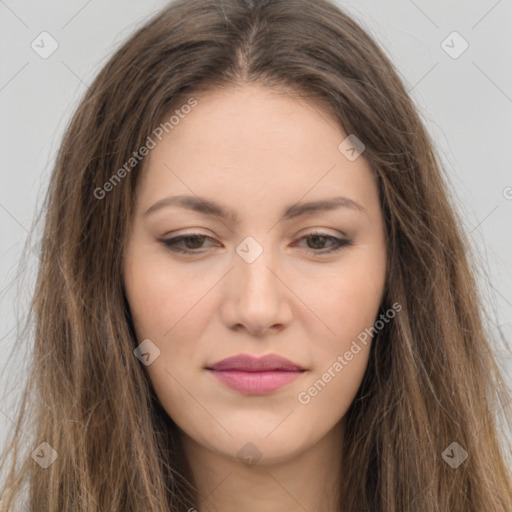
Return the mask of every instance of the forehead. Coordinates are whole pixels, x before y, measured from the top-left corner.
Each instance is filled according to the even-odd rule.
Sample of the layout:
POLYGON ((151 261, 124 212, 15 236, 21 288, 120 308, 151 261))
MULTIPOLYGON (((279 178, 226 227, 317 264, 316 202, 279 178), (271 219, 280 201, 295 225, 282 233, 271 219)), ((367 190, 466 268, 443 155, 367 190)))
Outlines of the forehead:
POLYGON ((164 198, 166 192, 203 196, 224 196, 235 202, 250 202, 252 198, 268 202, 297 203, 304 194, 312 201, 317 194, 341 195, 358 194, 373 181, 370 167, 363 157, 350 161, 339 151, 339 146, 347 136, 333 115, 318 102, 306 100, 282 91, 270 90, 253 84, 227 89, 219 89, 193 95, 198 104, 176 124, 173 129, 164 135, 147 157, 141 183, 141 193, 156 200, 164 198))

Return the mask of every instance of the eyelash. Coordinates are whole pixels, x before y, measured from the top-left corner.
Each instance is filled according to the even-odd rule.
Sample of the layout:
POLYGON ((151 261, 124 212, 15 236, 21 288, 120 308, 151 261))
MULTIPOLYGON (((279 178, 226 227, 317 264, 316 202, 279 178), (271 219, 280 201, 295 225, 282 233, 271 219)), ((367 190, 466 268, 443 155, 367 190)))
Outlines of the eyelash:
MULTIPOLYGON (((198 254, 205 251, 189 249, 178 248, 176 244, 185 240, 198 237, 210 240, 214 240, 211 237, 197 233, 190 233, 192 234, 183 235, 168 239, 162 239, 161 241, 165 247, 174 252, 186 254, 198 254)), ((319 250, 309 249, 308 252, 315 254, 320 254, 320 255, 333 253, 340 250, 345 247, 353 244, 349 239, 343 239, 339 238, 319 232, 312 232, 305 235, 298 240, 300 240, 312 237, 322 237, 334 242, 336 245, 332 248, 328 250, 319 250)))

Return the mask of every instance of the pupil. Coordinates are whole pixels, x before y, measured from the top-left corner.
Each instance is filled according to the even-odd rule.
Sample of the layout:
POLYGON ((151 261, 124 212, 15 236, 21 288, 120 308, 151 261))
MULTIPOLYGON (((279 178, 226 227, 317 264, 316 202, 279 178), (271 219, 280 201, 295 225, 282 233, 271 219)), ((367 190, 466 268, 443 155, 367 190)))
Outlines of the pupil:
POLYGON ((194 246, 190 248, 199 248, 204 238, 203 236, 189 236, 188 239, 189 243, 191 240, 192 244, 188 244, 186 245, 191 245, 194 246), (196 242, 200 242, 196 245, 194 243, 194 239, 196 242))
POLYGON ((316 248, 321 248, 322 242, 323 241, 325 241, 325 237, 317 235, 312 235, 311 234, 310 239, 314 241, 313 244, 314 245, 316 245, 315 239, 316 241, 320 240, 320 247, 313 247, 316 248))

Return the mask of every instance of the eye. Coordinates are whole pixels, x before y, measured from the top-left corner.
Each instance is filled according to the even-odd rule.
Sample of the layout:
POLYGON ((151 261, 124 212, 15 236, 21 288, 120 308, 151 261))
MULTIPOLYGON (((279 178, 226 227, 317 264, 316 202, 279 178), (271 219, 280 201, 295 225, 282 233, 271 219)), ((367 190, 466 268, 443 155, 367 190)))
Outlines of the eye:
POLYGON ((191 234, 187 235, 183 235, 169 239, 165 239, 161 240, 163 244, 171 250, 176 252, 183 253, 189 253, 200 252, 196 249, 200 249, 204 240, 213 240, 212 238, 205 235, 199 234, 191 234), (185 248, 177 246, 183 242, 185 243, 185 248))
POLYGON ((311 232, 304 236, 298 240, 308 240, 312 243, 308 243, 308 249, 312 252, 318 254, 325 254, 334 252, 339 250, 345 246, 351 245, 351 241, 347 239, 338 238, 328 234, 320 232, 311 232), (324 245, 328 241, 334 244, 325 251, 324 245))
MULTIPOLYGON (((351 240, 340 238, 320 232, 312 232, 300 238, 299 240, 309 240, 307 249, 312 253, 317 254, 325 254, 337 251, 346 246, 351 245, 351 240), (329 241, 332 245, 325 250, 324 244, 329 241)), ((169 249, 174 252, 189 254, 200 253, 205 251, 200 249, 204 249, 203 243, 207 240, 214 241, 211 237, 197 233, 193 233, 168 239, 162 239, 161 242, 169 249)))

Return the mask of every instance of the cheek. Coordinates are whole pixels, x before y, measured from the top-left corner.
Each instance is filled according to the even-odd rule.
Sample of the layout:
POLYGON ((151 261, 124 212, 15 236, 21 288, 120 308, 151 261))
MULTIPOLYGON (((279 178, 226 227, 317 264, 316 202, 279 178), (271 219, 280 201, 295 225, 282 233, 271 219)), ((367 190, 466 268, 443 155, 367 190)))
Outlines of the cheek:
POLYGON ((206 285, 191 286, 190 276, 186 276, 161 259, 154 259, 148 264, 150 257, 144 258, 139 254, 131 254, 130 263, 125 266, 125 288, 138 344, 147 338, 158 348, 159 354, 152 363, 143 367, 150 379, 158 398, 170 415, 172 411, 181 410, 184 403, 189 403, 190 397, 185 390, 189 387, 189 374, 195 370, 198 347, 195 342, 202 327, 198 321, 198 316, 206 317, 205 308, 208 302, 203 289, 206 285))
POLYGON ((187 394, 180 385, 188 386, 191 374, 202 369, 205 357, 202 346, 197 342, 211 318, 215 305, 212 301, 214 294, 210 293, 218 280, 218 275, 212 275, 210 280, 194 279, 194 274, 178 268, 164 256, 153 257, 137 252, 130 254, 130 259, 126 266, 125 281, 126 292, 138 344, 148 338, 159 350, 159 356, 145 368, 162 403, 167 404, 172 411, 175 405, 187 400, 187 394))
POLYGON ((303 407, 310 405, 309 410, 316 409, 321 410, 335 421, 343 416, 351 404, 362 381, 367 366, 370 349, 370 343, 364 344, 357 342, 348 345, 347 350, 340 350, 329 359, 325 361, 323 367, 312 374, 304 387, 297 396, 298 401, 303 407))
POLYGON ((181 329, 186 325, 190 318, 190 313, 197 307, 201 307, 201 299, 205 294, 204 288, 208 285, 196 281, 190 282, 191 278, 169 263, 169 259, 159 258, 154 258, 151 262, 142 264, 141 259, 136 256, 131 260, 134 264, 126 266, 125 282, 126 292, 135 329, 139 337, 154 337, 161 340, 173 335, 176 330, 181 329))
POLYGON ((308 286, 307 290, 308 304, 321 322, 316 321, 314 325, 322 325, 322 332, 329 334, 319 338, 324 340, 323 347, 324 354, 332 355, 345 352, 358 335, 374 325, 383 296, 385 281, 385 266, 386 260, 382 253, 375 251, 365 254, 361 251, 349 258, 329 276, 321 281, 325 284, 316 287, 308 286))
MULTIPOLYGON (((312 308, 329 328, 330 335, 313 337, 316 341, 312 357, 314 361, 313 370, 297 397, 298 402, 308 414, 322 414, 326 425, 333 425, 345 414, 355 397, 367 367, 372 338, 370 330, 375 324, 381 302, 385 276, 383 263, 376 273, 368 272, 368 266, 351 266, 350 271, 338 273, 330 282, 329 286, 309 299, 317 304, 312 308)), ((323 334, 325 329, 321 327, 323 334)))

